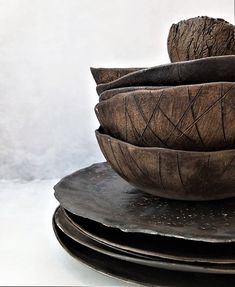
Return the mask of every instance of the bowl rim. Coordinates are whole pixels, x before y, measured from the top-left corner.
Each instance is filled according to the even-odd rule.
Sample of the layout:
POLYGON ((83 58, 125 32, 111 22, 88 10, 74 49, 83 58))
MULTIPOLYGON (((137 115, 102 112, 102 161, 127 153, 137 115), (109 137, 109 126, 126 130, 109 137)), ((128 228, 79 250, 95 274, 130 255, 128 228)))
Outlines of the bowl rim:
MULTIPOLYGON (((141 69, 137 71, 135 71, 126 75, 125 75, 118 79, 125 78, 131 75, 139 74, 139 73, 143 74, 147 71, 149 70, 153 70, 157 68, 167 67, 172 66, 176 66, 185 64, 190 65, 194 63, 206 62, 210 62, 214 60, 217 60, 233 58, 235 59, 235 55, 223 55, 219 56, 214 56, 202 58, 189 60, 186 60, 178 62, 168 63, 152 66, 141 69)), ((118 80, 114 80, 110 82, 109 83, 117 82, 116 81, 118 80)), ((93 67, 92 69, 94 70, 97 69, 93 67)), ((97 86, 100 86, 105 84, 101 84, 97 86)))
POLYGON ((107 141, 112 141, 123 144, 130 147, 130 148, 139 150, 144 151, 154 151, 175 153, 179 153, 192 155, 202 155, 207 154, 205 155, 213 154, 213 155, 217 154, 221 154, 232 153, 235 155, 235 149, 219 150, 209 151, 205 151, 185 150, 179 150, 167 148, 159 147, 145 147, 137 146, 132 144, 116 138, 107 134, 102 131, 102 127, 99 127, 99 128, 95 130, 95 134, 98 139, 99 135, 101 137, 106 138, 109 140, 107 141))
POLYGON ((222 63, 220 62, 225 60, 225 61, 229 59, 229 63, 232 67, 234 63, 230 63, 232 59, 233 60, 235 61, 235 55, 223 55, 219 56, 214 56, 196 59, 188 60, 181 61, 177 62, 162 64, 149 67, 129 73, 119 78, 114 80, 107 83, 103 83, 99 84, 96 86, 96 90, 99 96, 103 91, 105 91, 113 88, 112 86, 119 83, 119 82, 127 79, 131 76, 132 77, 136 75, 141 76, 149 72, 154 71, 157 69, 166 69, 170 67, 172 68, 172 67, 176 69, 179 77, 180 79, 180 71, 182 67, 185 69, 191 69, 191 66, 196 64, 196 66, 202 64, 200 63, 206 64, 211 63, 216 66, 222 63))
MULTIPOLYGON (((121 95, 128 96, 134 94, 138 94, 137 95, 141 92, 146 94, 157 93, 161 91, 175 90, 182 89, 183 87, 187 88, 196 87, 209 87, 219 85, 224 85, 229 84, 234 86, 230 88, 232 89, 235 87, 235 83, 235 82, 227 81, 220 81, 218 82, 210 82, 204 83, 190 84, 171 86, 143 86, 125 87, 106 90, 99 95, 99 99, 104 94, 114 90, 120 90, 120 92, 118 92, 110 98, 102 100, 97 103, 95 107, 104 102, 114 99, 117 95, 121 95), (123 92, 124 88, 125 90, 127 88, 131 89, 128 91, 123 92), (131 88, 135 88, 132 91, 131 88)), ((183 98, 187 95, 181 94, 176 97, 178 98, 183 98)))

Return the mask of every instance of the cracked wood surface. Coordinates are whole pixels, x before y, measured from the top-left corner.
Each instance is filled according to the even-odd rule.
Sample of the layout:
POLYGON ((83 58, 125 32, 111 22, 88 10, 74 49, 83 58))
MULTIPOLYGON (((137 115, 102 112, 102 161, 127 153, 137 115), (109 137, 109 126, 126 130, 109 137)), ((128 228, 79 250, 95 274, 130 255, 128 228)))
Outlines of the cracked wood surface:
POLYGON ((231 24, 222 19, 216 19, 204 16, 189 19, 172 25, 169 32, 167 44, 168 46, 168 51, 171 62, 185 61, 189 60, 202 58, 214 56, 231 55, 235 55, 235 27, 231 24))

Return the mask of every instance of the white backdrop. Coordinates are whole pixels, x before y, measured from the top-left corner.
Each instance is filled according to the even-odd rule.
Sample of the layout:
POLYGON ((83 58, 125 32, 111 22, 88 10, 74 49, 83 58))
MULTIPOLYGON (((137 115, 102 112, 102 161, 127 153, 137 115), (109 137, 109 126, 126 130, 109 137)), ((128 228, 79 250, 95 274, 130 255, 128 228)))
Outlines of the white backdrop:
POLYGON ((103 160, 94 135, 94 130, 99 126, 93 111, 97 98, 94 82, 89 71, 90 66, 101 67, 124 66, 151 66, 163 63, 169 62, 166 44, 168 31, 172 23, 187 18, 202 15, 224 18, 233 23, 233 0, 181 0, 176 1, 168 0, 38 0, 0 0, 0 164, 0 178, 7 179, 36 179, 61 177, 77 169, 95 162, 103 160))

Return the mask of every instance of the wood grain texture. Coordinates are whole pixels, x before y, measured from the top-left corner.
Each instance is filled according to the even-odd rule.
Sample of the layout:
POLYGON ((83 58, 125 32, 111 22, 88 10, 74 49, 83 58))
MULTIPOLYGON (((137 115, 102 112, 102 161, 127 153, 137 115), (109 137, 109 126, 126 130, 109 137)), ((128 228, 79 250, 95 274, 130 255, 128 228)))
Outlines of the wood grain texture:
POLYGON ((154 195, 166 198, 182 200, 211 200, 227 198, 235 196, 235 150, 220 151, 214 152, 201 152, 181 151, 162 148, 150 148, 138 147, 116 139, 100 132, 96 131, 97 140, 106 159, 117 173, 128 182, 141 190, 154 195))
POLYGON ((140 90, 123 93, 101 102, 96 105, 95 110, 97 117, 104 132, 116 138, 138 146, 151 147, 161 147, 184 150, 209 151, 234 148, 235 144, 235 83, 220 82, 205 84, 180 86, 157 90, 140 90))
POLYGON ((111 81, 115 80, 127 74, 140 70, 145 68, 95 68, 91 67, 90 70, 94 79, 96 83, 96 84, 107 83, 111 81))
POLYGON ((171 62, 185 61, 189 60, 202 58, 214 56, 231 55, 235 55, 235 26, 229 23, 222 19, 216 19, 204 16, 189 19, 172 25, 169 32, 167 44, 168 46, 168 51, 171 62))
POLYGON ((158 90, 164 88, 169 88, 166 86, 142 86, 138 87, 128 87, 113 89, 105 91, 99 95, 99 101, 102 101, 110 99, 115 96, 124 93, 133 91, 144 90, 158 90))
POLYGON ((151 68, 145 69, 128 74, 113 81, 108 83, 102 84, 97 85, 97 91, 99 95, 103 92, 107 90, 125 87, 148 86, 171 86, 193 84, 207 83, 212 82, 220 82, 224 81, 229 82, 235 82, 235 56, 220 56, 216 57, 211 57, 200 59, 157 66, 151 68))

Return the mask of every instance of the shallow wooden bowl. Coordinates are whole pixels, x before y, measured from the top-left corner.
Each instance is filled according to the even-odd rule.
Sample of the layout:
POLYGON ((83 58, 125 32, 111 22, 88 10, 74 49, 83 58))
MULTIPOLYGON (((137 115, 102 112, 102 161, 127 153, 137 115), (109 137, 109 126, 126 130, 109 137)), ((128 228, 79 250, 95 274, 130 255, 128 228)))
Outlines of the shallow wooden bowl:
POLYGON ((198 152, 174 150, 162 148, 150 148, 138 147, 116 139, 99 131, 96 131, 96 136, 100 147, 106 159, 117 173, 123 178, 131 184, 141 190, 154 195, 171 199, 186 200, 213 200, 227 198, 235 196, 235 150, 231 150, 212 152, 198 152))
POLYGON ((110 82, 102 83, 97 86, 97 91, 99 95, 103 92, 107 90, 125 87, 144 86, 174 86, 192 84, 197 84, 215 82, 220 82, 224 81, 229 82, 235 82, 235 56, 218 56, 214 57, 209 57, 200 59, 157 66, 150 68, 138 70, 134 72, 129 73, 110 82))
POLYGON ((140 86, 136 87, 128 87, 113 89, 105 91, 99 95, 99 101, 102 101, 107 100, 117 95, 119 95, 128 92, 142 90, 158 90, 164 88, 169 88, 166 86, 140 86))
POLYGON ((116 80, 121 77, 130 73, 143 69, 144 68, 95 68, 91 67, 90 70, 93 77, 97 85, 99 84, 106 83, 116 80))
POLYGON ((219 82, 221 83, 214 83, 195 85, 188 85, 156 90, 140 90, 123 93, 116 95, 109 99, 102 101, 96 105, 95 111, 99 121, 105 133, 132 144, 145 147, 161 147, 185 150, 204 151, 209 151, 234 148, 235 142, 235 83, 219 82))

